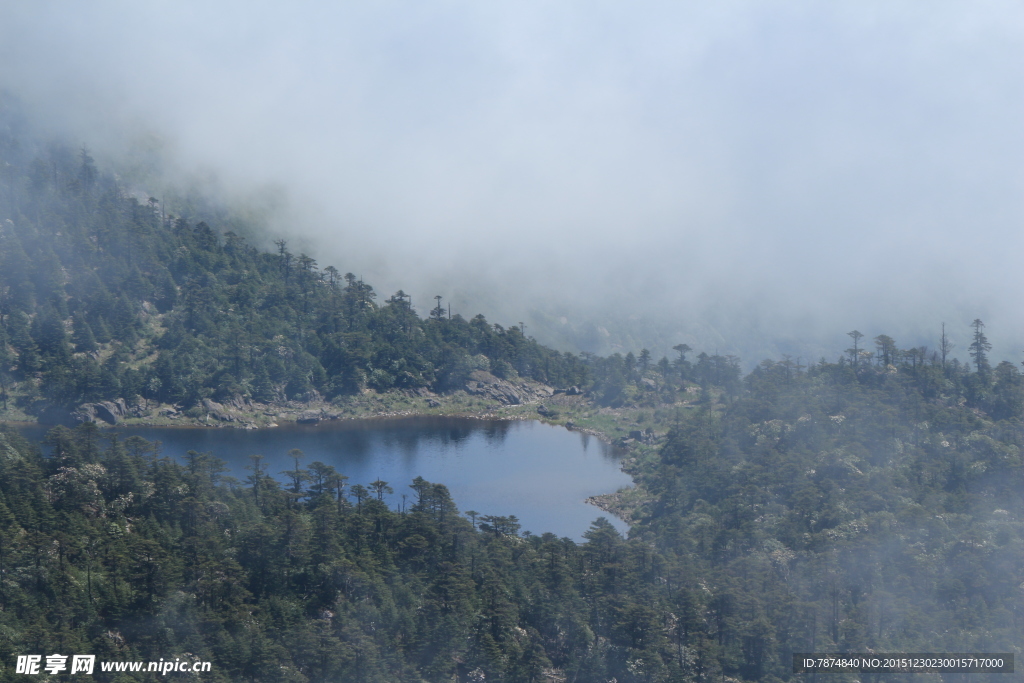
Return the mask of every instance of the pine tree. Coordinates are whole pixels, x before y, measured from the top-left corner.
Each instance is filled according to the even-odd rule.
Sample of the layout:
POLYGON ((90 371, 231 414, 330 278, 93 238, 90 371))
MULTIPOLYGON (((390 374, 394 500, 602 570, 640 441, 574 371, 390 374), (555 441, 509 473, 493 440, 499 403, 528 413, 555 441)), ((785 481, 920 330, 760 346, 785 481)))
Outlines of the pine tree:
POLYGON ((991 349, 991 345, 988 341, 984 333, 984 323, 979 319, 975 319, 971 325, 974 329, 973 340, 970 346, 970 354, 975 364, 976 371, 980 378, 986 381, 990 380, 991 372, 991 368, 988 362, 988 353, 991 349))

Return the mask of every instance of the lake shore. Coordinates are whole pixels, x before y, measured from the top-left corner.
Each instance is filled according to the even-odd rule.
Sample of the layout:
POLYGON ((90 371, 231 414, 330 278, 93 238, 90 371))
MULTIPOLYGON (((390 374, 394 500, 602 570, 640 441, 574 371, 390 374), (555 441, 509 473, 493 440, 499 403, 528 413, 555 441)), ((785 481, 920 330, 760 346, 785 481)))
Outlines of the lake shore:
MULTIPOLYGON (((694 407, 694 401, 684 400, 675 405, 656 409, 640 405, 629 405, 617 408, 601 407, 580 391, 560 392, 539 383, 522 380, 509 382, 488 375, 480 375, 463 389, 445 393, 434 393, 424 389, 377 392, 372 390, 327 401, 288 401, 265 403, 242 400, 220 403, 208 399, 190 409, 149 401, 131 406, 115 404, 107 408, 109 421, 96 416, 91 420, 104 428, 125 427, 168 427, 184 429, 218 429, 265 430, 292 425, 310 425, 373 420, 443 417, 479 420, 534 420, 591 436, 623 450, 622 471, 634 477, 642 468, 642 464, 655 459, 674 416, 694 407)), ((636 523, 645 504, 643 489, 633 485, 614 492, 588 497, 587 502, 629 524, 636 523)), ((18 410, 0 411, 0 422, 16 426, 45 426, 44 421, 18 410)))

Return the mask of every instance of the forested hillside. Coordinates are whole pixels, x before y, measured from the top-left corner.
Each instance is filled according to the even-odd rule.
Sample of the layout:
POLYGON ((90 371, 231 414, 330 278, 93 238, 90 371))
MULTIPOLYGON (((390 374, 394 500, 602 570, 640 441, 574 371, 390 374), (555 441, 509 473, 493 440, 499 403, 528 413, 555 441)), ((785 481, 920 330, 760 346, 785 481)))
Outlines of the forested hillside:
POLYGON ((793 651, 1018 652, 1024 639, 1023 382, 1015 363, 990 363, 984 323, 974 321, 969 364, 953 358, 944 335, 933 353, 878 335, 868 351, 859 332, 836 362, 766 361, 744 378, 737 359, 677 346, 678 358, 654 360, 647 351, 603 358, 555 352, 510 329, 452 314, 439 301, 424 319, 401 291, 381 302, 368 284, 287 249, 260 251, 220 224, 167 215, 159 202, 131 192, 81 150, 28 151, 8 131, 0 143, 0 375, 3 409, 29 414, 98 400, 153 401, 189 408, 207 399, 273 402, 337 399, 369 389, 457 391, 476 370, 583 390, 551 397, 541 415, 616 437, 632 449, 626 464, 637 485, 608 505, 634 522, 628 540, 599 519, 581 542, 520 533, 515 517, 460 512, 441 482, 352 482, 327 464, 301 460, 279 480, 254 456, 247 482, 225 479, 216 454, 191 453, 180 463, 162 454, 158 445, 85 424, 55 428, 42 444, 28 444, 9 428, 0 429, 0 680, 17 680, 11 664, 18 653, 80 652, 114 661, 188 657, 213 661, 212 681, 635 681, 790 680, 793 651), (412 491, 409 509, 390 509, 386 493, 412 491))
POLYGON ((430 388, 439 391, 462 385, 472 370, 485 370, 503 378, 520 375, 556 386, 583 384, 587 375, 580 358, 540 346, 522 334, 522 329, 489 324, 481 314, 469 319, 450 314, 438 299, 426 320, 417 315, 403 291, 379 302, 372 286, 304 254, 293 255, 282 240, 274 253, 260 252, 234 231, 165 214, 157 199, 135 197, 113 177, 98 170, 87 151, 54 147, 37 157, 21 156, 17 138, 0 136, 0 157, 6 162, 0 204, 0 393, 14 394, 30 415, 52 406, 71 407, 86 402, 123 398, 129 405, 143 399, 190 408, 205 398, 223 401, 238 397, 264 402, 323 400, 372 388, 377 390, 430 388))
MULTIPOLYGON (((514 517, 460 515, 443 485, 425 481, 355 484, 326 464, 297 462, 279 483, 255 457, 246 483, 220 479, 216 457, 192 452, 179 464, 139 437, 105 439, 92 423, 54 429, 38 449, 5 430, 0 454, 0 661, 25 652, 89 652, 114 661, 191 657, 214 662, 213 680, 296 681, 633 681, 790 680, 792 651, 1019 652, 1024 626, 1024 515, 1020 376, 1010 365, 997 368, 997 379, 978 394, 1018 412, 998 418, 973 404, 966 389, 981 380, 963 367, 854 365, 844 362, 804 369, 768 362, 729 391, 712 385, 680 412, 662 444, 638 448, 632 467, 640 492, 628 541, 604 521, 595 522, 582 544, 546 535, 520 535, 514 517), (389 509, 383 495, 393 488, 411 490, 414 503, 406 510, 389 509)), ((7 664, 0 680, 16 680, 7 664)))

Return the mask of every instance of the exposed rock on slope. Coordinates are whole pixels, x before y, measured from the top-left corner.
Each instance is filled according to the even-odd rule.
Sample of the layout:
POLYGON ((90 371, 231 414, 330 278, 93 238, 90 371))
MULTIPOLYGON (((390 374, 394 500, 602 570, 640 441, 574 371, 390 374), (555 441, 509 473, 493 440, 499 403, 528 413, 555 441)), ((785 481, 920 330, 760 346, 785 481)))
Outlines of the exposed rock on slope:
POLYGON ((119 398, 115 401, 107 401, 95 403, 82 403, 72 415, 73 419, 80 422, 96 422, 101 420, 113 425, 118 423, 125 417, 131 414, 123 398, 119 398))
POLYGON ((539 383, 522 381, 516 382, 501 379, 486 371, 478 370, 471 373, 465 389, 468 394, 496 401, 504 405, 518 405, 531 402, 552 396, 555 391, 550 387, 539 383))

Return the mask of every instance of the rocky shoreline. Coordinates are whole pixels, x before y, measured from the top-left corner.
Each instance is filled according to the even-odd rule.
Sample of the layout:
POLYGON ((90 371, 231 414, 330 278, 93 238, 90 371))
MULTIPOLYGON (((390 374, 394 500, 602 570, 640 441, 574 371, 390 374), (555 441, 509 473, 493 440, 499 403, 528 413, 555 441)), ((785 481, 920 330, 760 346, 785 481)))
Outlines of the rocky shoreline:
MULTIPOLYGON (((140 397, 82 404, 71 409, 48 406, 26 413, 1 415, 2 421, 13 424, 71 425, 87 421, 108 428, 123 426, 247 429, 267 429, 289 424, 312 425, 333 421, 427 417, 448 417, 487 420, 537 420, 591 436, 635 454, 649 451, 660 437, 650 428, 640 430, 636 411, 598 407, 576 387, 559 390, 538 382, 520 379, 506 380, 484 371, 474 371, 459 389, 443 393, 436 393, 424 388, 379 393, 372 390, 331 400, 258 402, 242 397, 220 402, 207 398, 190 408, 151 401, 140 397)), ((612 493, 592 496, 585 501, 631 525, 635 520, 634 513, 642 503, 635 485, 612 493)), ((628 474, 635 457, 623 459, 622 468, 628 474)))
POLYGON ((358 395, 341 397, 332 400, 261 402, 238 396, 221 403, 207 397, 193 407, 161 403, 140 397, 80 404, 75 407, 43 406, 33 411, 38 424, 74 424, 89 421, 101 426, 162 426, 225 427, 243 429, 273 428, 285 423, 310 424, 337 420, 440 415, 492 419, 540 419, 557 422, 559 411, 547 407, 542 401, 557 401, 560 395, 583 396, 576 386, 563 392, 541 383, 523 379, 509 380, 499 378, 486 371, 471 372, 462 388, 441 394, 422 388, 378 393, 369 389, 358 395))

